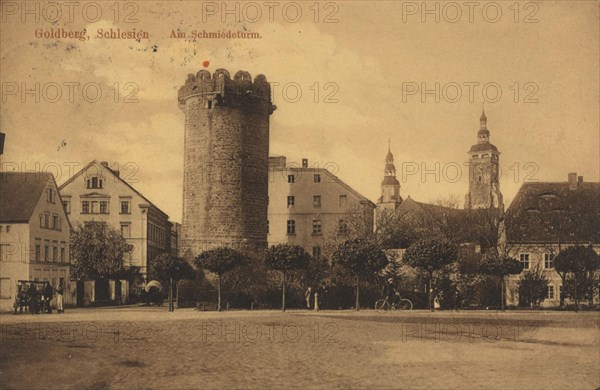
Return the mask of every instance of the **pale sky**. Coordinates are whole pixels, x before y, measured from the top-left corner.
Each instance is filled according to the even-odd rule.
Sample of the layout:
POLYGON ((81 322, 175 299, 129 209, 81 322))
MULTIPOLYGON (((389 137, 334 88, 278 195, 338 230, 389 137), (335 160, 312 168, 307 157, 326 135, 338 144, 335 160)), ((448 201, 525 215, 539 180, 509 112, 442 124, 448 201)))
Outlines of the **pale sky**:
POLYGON ((94 10, 87 9, 88 20, 84 20, 82 8, 74 9, 72 22, 64 11, 59 22, 35 21, 21 9, 2 9, 0 43, 2 95, 0 129, 7 134, 2 170, 27 169, 61 167, 59 184, 69 179, 69 164, 80 168, 93 159, 119 165, 131 184, 175 220, 181 222, 184 116, 177 106, 177 92, 189 73, 197 73, 209 60, 208 71, 225 68, 233 75, 239 70, 265 74, 269 82, 276 82, 273 99, 278 108, 271 117, 271 155, 286 155, 291 162, 308 157, 310 164, 325 167, 372 201, 378 199, 389 138, 395 158, 402 197, 434 202, 437 198, 458 195, 462 200, 467 191, 467 150, 475 143, 482 106, 484 85, 498 85, 503 93, 494 103, 495 89, 488 87, 485 106, 492 142, 501 150, 501 187, 507 207, 525 178, 542 181, 565 181, 569 172, 576 172, 587 181, 600 181, 599 56, 599 3, 594 1, 550 2, 495 2, 502 13, 496 23, 495 7, 481 1, 469 23, 469 7, 460 1, 461 17, 455 24, 447 21, 457 17, 456 10, 446 3, 427 2, 432 10, 438 3, 440 21, 436 23, 433 15, 421 15, 420 2, 321 2, 317 16, 312 2, 298 3, 303 15, 294 24, 295 8, 282 1, 273 11, 273 21, 269 21, 269 8, 262 6, 260 18, 252 7, 240 2, 241 23, 234 22, 233 15, 203 13, 203 6, 222 3, 182 2, 139 2, 127 9, 122 2, 117 22, 110 2, 101 2, 101 18, 93 23, 94 10), (189 39, 192 30, 258 32, 261 39, 189 39), (148 31, 150 39, 96 39, 96 31, 112 29, 148 31), (90 40, 36 38, 36 28, 45 31, 61 29, 74 32, 85 28, 90 40), (434 174, 402 177, 402 167, 435 170, 439 162, 439 183, 434 174), (440 85, 439 103, 433 95, 407 94, 412 86, 434 90, 436 81, 440 85), (88 83, 87 100, 95 97, 95 86, 99 86, 103 97, 97 102, 85 101, 80 88, 88 83), (40 102, 36 104, 34 95, 21 96, 23 88, 34 89, 39 82, 40 102), (188 39, 169 38, 173 30, 187 32, 188 39), (293 102, 296 84, 303 90, 298 102, 293 102), (123 18, 132 13, 138 23, 122 23, 123 18), (462 167, 462 177, 456 181, 456 166, 462 167), (469 101, 469 85, 474 85, 473 102, 469 101), (130 92, 137 102, 123 102, 130 92), (284 84, 288 86, 287 102, 281 89, 284 84), (69 99, 69 85, 74 85, 74 97, 69 99), (327 16, 338 23, 323 23, 327 16), (458 84, 463 94, 455 99, 458 84), (326 96, 338 102, 324 103, 326 96), (63 95, 56 97, 56 85, 63 95))

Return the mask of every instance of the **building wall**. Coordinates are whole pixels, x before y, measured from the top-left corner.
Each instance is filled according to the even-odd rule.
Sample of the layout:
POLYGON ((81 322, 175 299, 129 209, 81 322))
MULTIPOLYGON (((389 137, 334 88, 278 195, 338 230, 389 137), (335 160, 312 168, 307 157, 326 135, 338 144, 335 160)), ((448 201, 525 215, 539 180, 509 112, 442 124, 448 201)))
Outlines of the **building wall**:
POLYGON ((499 207, 503 207, 503 200, 499 188, 499 154, 491 149, 486 151, 470 153, 469 170, 469 191, 466 197, 465 208, 470 208, 475 209, 480 208, 499 207))
POLYGON ((160 250, 165 250, 167 244, 161 244, 156 237, 167 237, 168 216, 156 208, 100 163, 95 163, 85 168, 83 172, 61 188, 61 195, 63 202, 70 202, 70 211, 69 218, 74 228, 87 222, 103 222, 120 232, 133 247, 132 253, 126 254, 125 265, 140 267, 140 272, 145 276, 147 272, 148 261, 160 250), (106 213, 92 212, 90 204, 88 213, 83 213, 82 201, 95 202, 103 201, 108 202, 106 213), (96 175, 103 179, 102 188, 87 188, 87 180, 96 175), (129 202, 129 212, 122 212, 121 202, 129 202), (149 239, 149 224, 153 225, 151 229, 160 231, 153 234, 153 240, 149 239))
MULTIPOLYGON (((281 243, 289 243, 303 246, 307 252, 313 254, 313 248, 318 247, 322 248, 328 238, 333 234, 337 234, 340 220, 347 222, 347 214, 353 207, 367 200, 358 194, 325 169, 311 168, 286 168, 279 166, 273 166, 269 186, 269 211, 268 216, 269 228, 268 241, 270 246, 281 243), (295 234, 287 234, 288 220, 295 220, 295 234), (321 234, 313 233, 313 221, 321 221, 321 234), (321 201, 320 207, 315 207, 314 196, 321 196, 321 201), (294 196, 294 205, 288 206, 288 196, 294 196), (288 179, 290 175, 294 175, 294 182, 289 184, 288 179), (315 175, 320 175, 320 182, 315 182, 315 175), (345 200, 340 200, 340 196, 345 196, 345 200)), ((374 205, 367 201, 370 207, 372 212, 374 205)))
POLYGON ((9 224, 1 223, 0 242, 2 246, 0 257, 0 311, 12 310, 16 291, 16 284, 18 280, 28 280, 49 281, 55 289, 62 282, 65 290, 64 299, 66 305, 75 304, 75 285, 70 280, 70 260, 69 255, 70 227, 68 219, 62 206, 58 190, 53 180, 50 179, 33 212, 29 223, 9 224), (50 188, 54 192, 53 202, 48 201, 47 192, 50 188), (55 227, 54 220, 58 222, 55 227))
POLYGON ((29 252, 31 248, 29 237, 29 227, 27 223, 22 223, 18 224, 0 224, 0 311, 8 311, 12 309, 15 298, 17 280, 22 279, 29 279, 29 252))
MULTIPOLYGON (((553 268, 549 269, 545 267, 545 255, 555 254, 556 256, 560 251, 558 245, 548 244, 511 244, 508 255, 520 261, 522 255, 529 255, 529 270, 533 269, 538 265, 549 278, 549 288, 553 297, 544 299, 541 304, 542 307, 549 307, 558 306, 560 302, 560 289, 563 284, 560 276, 553 268)), ((508 305, 519 305, 518 282, 521 275, 512 275, 507 277, 506 290, 506 299, 508 305)), ((594 250, 600 255, 600 245, 595 245, 594 250)), ((562 249, 567 248, 563 244, 562 249)))
POLYGON ((270 100, 270 88, 264 76, 257 76, 253 83, 248 72, 238 72, 232 81, 227 71, 220 69, 212 75, 206 71, 201 71, 196 75, 189 75, 185 85, 179 90, 179 103, 185 114, 184 172, 182 238, 181 243, 183 255, 189 259, 208 249, 220 246, 228 246, 260 251, 266 249, 267 234, 266 229, 268 182, 269 118, 273 110, 270 100))

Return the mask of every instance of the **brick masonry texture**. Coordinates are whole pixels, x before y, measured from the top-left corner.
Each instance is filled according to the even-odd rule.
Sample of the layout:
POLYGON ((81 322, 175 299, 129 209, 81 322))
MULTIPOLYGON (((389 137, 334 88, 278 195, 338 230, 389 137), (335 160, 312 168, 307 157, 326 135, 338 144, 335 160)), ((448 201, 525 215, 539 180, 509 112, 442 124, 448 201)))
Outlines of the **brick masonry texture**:
POLYGON ((228 246, 250 253, 259 254, 267 248, 269 117, 275 108, 271 102, 269 85, 264 76, 258 75, 252 83, 250 73, 239 71, 232 80, 226 70, 219 69, 212 75, 203 69, 196 75, 189 75, 185 85, 179 90, 179 104, 185 115, 184 172, 182 237, 182 252, 186 258, 190 259, 205 250, 221 246, 228 246))

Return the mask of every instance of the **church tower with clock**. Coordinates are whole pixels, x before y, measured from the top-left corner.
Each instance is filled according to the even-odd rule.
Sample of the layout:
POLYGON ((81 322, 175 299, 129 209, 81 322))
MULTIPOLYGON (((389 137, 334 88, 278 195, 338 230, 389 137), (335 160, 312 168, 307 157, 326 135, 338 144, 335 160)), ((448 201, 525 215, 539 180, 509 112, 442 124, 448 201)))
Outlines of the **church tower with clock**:
POLYGON ((469 152, 469 190, 465 200, 465 209, 475 209, 492 208, 504 210, 503 197, 500 191, 499 184, 499 157, 500 153, 495 145, 491 144, 489 140, 490 136, 490 132, 487 128, 487 118, 484 111, 480 118, 480 129, 477 134, 478 138, 477 144, 473 145, 469 152))

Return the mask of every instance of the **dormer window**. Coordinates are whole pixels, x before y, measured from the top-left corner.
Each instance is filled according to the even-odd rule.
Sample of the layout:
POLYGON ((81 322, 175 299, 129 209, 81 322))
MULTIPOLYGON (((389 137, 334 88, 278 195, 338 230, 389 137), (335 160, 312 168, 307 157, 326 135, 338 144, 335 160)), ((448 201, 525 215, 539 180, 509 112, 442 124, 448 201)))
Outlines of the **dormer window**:
POLYGON ((98 176, 92 176, 87 179, 87 188, 90 189, 102 189, 103 187, 103 178, 98 176))

